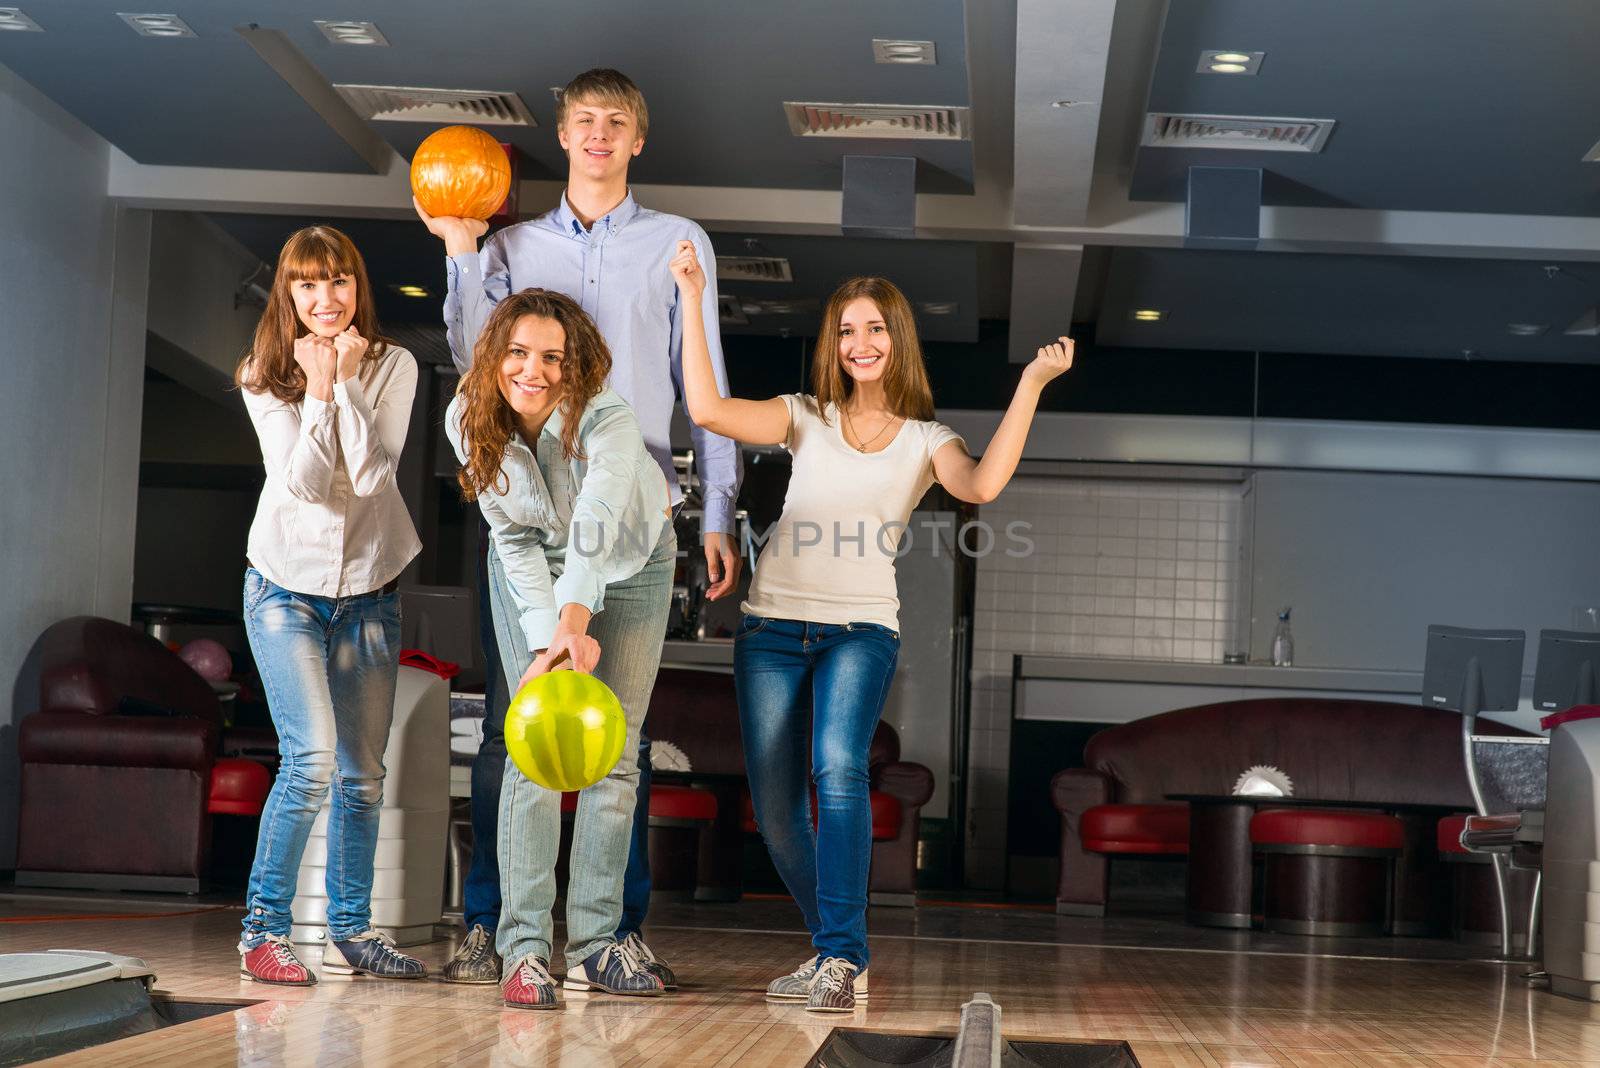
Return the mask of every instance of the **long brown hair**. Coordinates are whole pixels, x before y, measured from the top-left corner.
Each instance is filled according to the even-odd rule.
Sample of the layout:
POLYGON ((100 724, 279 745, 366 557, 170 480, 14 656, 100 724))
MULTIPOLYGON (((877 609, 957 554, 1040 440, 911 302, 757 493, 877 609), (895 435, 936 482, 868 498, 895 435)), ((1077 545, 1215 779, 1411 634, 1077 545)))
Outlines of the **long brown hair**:
POLYGON ((294 341, 310 332, 299 319, 289 287, 302 280, 324 280, 350 274, 355 280, 357 296, 352 325, 369 344, 364 360, 382 359, 389 343, 380 336, 374 298, 363 259, 349 237, 333 227, 318 225, 301 229, 288 238, 280 252, 267 305, 259 321, 250 350, 242 358, 235 372, 235 384, 254 393, 269 392, 284 402, 295 403, 304 398, 306 379, 293 354, 294 341))
POLYGON ((854 381, 844 371, 840 362, 840 319, 846 307, 857 298, 868 298, 878 307, 892 342, 884 383, 887 403, 893 415, 910 420, 928 420, 934 417, 934 403, 911 307, 901 290, 886 278, 865 276, 848 279, 832 294, 824 310, 813 359, 812 390, 822 414, 830 403, 842 409, 855 389, 854 381))
POLYGON ((466 501, 493 487, 497 493, 504 478, 501 468, 504 453, 517 429, 515 414, 500 388, 501 365, 507 354, 517 322, 527 315, 556 321, 565 332, 565 355, 561 367, 559 407, 562 417, 561 439, 563 454, 567 459, 585 459, 578 437, 582 412, 603 387, 612 367, 611 354, 593 320, 569 296, 549 290, 530 288, 502 300, 491 315, 476 344, 471 366, 458 385, 460 431, 468 456, 457 477, 466 501))

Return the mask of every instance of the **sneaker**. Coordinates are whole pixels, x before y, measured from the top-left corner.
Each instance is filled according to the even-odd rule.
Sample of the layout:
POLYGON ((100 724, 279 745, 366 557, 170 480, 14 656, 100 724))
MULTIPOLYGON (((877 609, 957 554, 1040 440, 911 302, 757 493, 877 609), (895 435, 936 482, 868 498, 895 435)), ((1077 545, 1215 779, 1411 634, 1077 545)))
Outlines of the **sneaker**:
POLYGON ((495 950, 493 935, 482 926, 475 924, 443 970, 442 977, 444 982, 470 984, 494 984, 500 981, 503 964, 502 960, 495 950))
POLYGON ((263 941, 248 949, 242 942, 238 948, 241 955, 241 977, 257 982, 278 985, 307 986, 316 984, 317 978, 297 957, 289 938, 280 935, 266 934, 263 941))
POLYGON ((620 943, 629 949, 646 970, 656 975, 661 981, 665 990, 674 991, 678 989, 678 982, 674 971, 650 950, 638 932, 632 932, 620 943))
POLYGON ((635 996, 659 996, 666 990, 660 977, 645 966, 627 945, 614 942, 592 954, 576 967, 568 970, 563 985, 563 989, 579 991, 585 990, 635 996))
MULTIPOLYGON (((819 958, 814 955, 793 972, 772 981, 766 989, 767 1001, 808 1001, 816 977, 819 958)), ((868 969, 863 969, 854 977, 854 996, 857 1001, 865 1001, 868 996, 868 969)))
POLYGON ((554 1009, 559 1007, 556 991, 555 981, 549 972, 547 962, 532 955, 522 958, 500 984, 505 1007, 523 1009, 554 1009))
POLYGON ((856 996, 854 990, 854 980, 858 968, 841 958, 827 957, 819 964, 806 1005, 807 1011, 818 1012, 843 1013, 853 1011, 856 1006, 856 996))
POLYGON ((406 979, 419 979, 425 977, 426 969, 422 962, 395 949, 393 941, 388 935, 370 929, 347 939, 330 940, 324 953, 324 970, 341 974, 364 974, 381 978, 406 979))

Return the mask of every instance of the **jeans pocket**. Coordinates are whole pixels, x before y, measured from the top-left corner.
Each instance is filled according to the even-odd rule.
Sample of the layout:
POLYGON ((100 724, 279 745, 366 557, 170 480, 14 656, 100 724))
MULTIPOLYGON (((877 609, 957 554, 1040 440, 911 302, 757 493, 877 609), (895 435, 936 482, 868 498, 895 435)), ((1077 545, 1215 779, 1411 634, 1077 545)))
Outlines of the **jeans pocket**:
POLYGON ((899 632, 880 624, 868 622, 851 622, 845 626, 850 632, 858 632, 873 633, 897 642, 900 638, 899 632))
POLYGON ((750 636, 758 633, 768 625, 770 620, 764 617, 755 616, 748 614, 741 614, 740 621, 736 633, 736 638, 750 636))
POLYGON ((247 614, 253 614, 271 589, 271 582, 258 572, 255 568, 251 567, 246 571, 244 585, 244 606, 247 614))

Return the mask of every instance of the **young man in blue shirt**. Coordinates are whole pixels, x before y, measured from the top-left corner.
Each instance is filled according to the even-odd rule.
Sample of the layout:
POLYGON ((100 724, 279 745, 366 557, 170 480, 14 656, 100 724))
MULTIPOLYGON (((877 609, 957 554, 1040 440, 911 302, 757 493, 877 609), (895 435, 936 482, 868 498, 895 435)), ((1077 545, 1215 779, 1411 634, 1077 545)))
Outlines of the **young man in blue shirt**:
MULTIPOLYGON (((668 267, 680 240, 691 240, 703 264, 716 262, 707 235, 694 221, 639 207, 628 190, 627 166, 644 148, 649 113, 638 87, 617 70, 597 69, 580 74, 563 91, 558 109, 558 138, 568 157, 568 185, 558 206, 535 219, 504 228, 477 247, 488 225, 478 220, 418 216, 446 245, 448 284, 444 315, 454 362, 463 371, 471 362, 474 343, 496 302, 529 286, 557 290, 573 298, 597 323, 615 362, 608 384, 635 409, 649 451, 663 469, 675 507, 681 500, 671 456, 669 430, 673 408, 682 396, 682 325, 677 287, 668 267)), ((488 983, 500 980, 501 962, 494 952, 494 932, 499 920, 501 890, 495 850, 501 776, 504 767, 503 702, 487 703, 484 737, 473 771, 472 819, 476 846, 465 890, 466 941, 444 971, 445 981, 488 983)), ((730 439, 690 426, 704 497, 704 549, 710 582, 707 596, 714 600, 736 588, 740 567, 733 517, 741 472, 738 448, 730 439)), ((649 741, 640 735, 640 782, 617 941, 672 990, 677 979, 639 937, 650 893, 646 830, 650 778, 649 741)), ((713 330, 709 342, 719 387, 728 390, 719 339, 713 330)), ((715 284, 707 284, 702 310, 706 323, 718 321, 715 284)), ((490 628, 485 641, 486 658, 498 661, 490 628)), ((494 604, 493 611, 514 613, 514 606, 494 604)), ((480 597, 491 599, 480 572, 480 597)))

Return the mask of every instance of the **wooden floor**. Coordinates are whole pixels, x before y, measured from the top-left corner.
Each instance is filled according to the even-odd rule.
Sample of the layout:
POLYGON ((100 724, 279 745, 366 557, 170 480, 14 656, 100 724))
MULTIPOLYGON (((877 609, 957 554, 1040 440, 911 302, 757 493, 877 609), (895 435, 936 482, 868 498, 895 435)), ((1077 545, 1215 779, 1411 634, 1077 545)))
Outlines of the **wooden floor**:
MULTIPOLYGON (((178 998, 254 1001, 235 1011, 46 1062, 88 1065, 316 1065, 320 1067, 431 1063, 564 1066, 803 1065, 836 1024, 914 1032, 955 1028, 962 1000, 986 990, 1001 1004, 1006 1037, 1127 1039, 1143 1068, 1224 1068, 1231 1065, 1363 1066, 1367 1068, 1545 1068, 1600 1063, 1600 1006, 1557 998, 1522 981, 1519 967, 1472 960, 1312 955, 1325 947, 1310 938, 1289 945, 1241 934, 1225 949, 1088 944, 1081 929, 1035 913, 1025 939, 1005 937, 1016 918, 1000 916, 993 941, 974 937, 984 921, 946 909, 896 910, 874 926, 871 1000, 852 1015, 820 1019, 795 1006, 768 1005, 760 993, 766 982, 808 956, 807 941, 793 931, 751 930, 746 905, 690 909, 651 929, 651 945, 675 966, 685 986, 677 995, 647 1000, 573 995, 555 1013, 503 1010, 495 988, 330 977, 310 989, 272 988, 239 981, 234 946, 240 916, 234 908, 187 915, 161 911, 124 919, 83 919, 90 906, 0 899, 0 952, 87 947, 142 957, 157 970, 157 989, 178 998), (32 913, 72 914, 53 922, 14 922, 32 913), (920 933, 924 930, 962 930, 961 937, 920 933)), ((454 946, 442 941, 415 951, 436 971, 454 946)))

